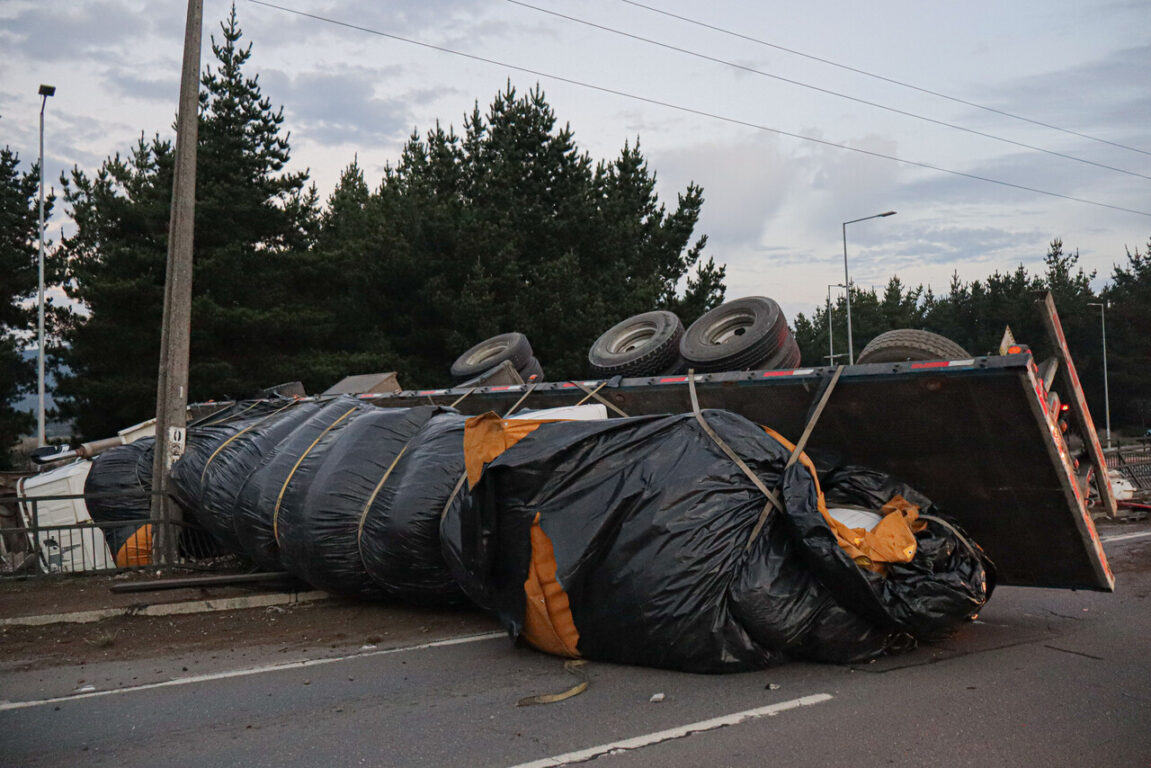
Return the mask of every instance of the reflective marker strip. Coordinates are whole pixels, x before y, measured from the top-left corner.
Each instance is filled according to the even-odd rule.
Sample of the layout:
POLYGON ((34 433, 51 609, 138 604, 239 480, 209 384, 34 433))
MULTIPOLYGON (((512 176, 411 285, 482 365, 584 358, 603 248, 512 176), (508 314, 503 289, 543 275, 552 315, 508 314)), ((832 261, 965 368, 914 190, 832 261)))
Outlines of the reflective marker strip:
POLYGON ((778 370, 763 372, 762 377, 766 378, 768 377, 791 376, 808 375, 814 372, 814 369, 800 369, 778 370))
POLYGON ((938 361, 912 363, 911 368, 916 369, 941 368, 948 367, 966 367, 974 365, 974 359, 968 359, 964 360, 938 361))
POLYGON ((697 733, 734 725, 763 717, 771 717, 786 711, 829 701, 834 697, 829 694, 819 693, 796 699, 681 726, 640 736, 608 743, 586 749, 520 764, 511 768, 550 768, 588 761, 604 755, 633 750, 684 737, 697 733))

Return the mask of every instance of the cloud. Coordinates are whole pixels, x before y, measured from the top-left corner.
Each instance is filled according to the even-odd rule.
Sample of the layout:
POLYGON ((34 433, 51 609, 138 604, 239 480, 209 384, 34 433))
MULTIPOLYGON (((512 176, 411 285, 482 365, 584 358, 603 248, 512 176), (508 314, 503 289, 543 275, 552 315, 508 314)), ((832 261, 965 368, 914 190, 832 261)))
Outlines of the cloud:
POLYGON ((400 67, 388 67, 377 70, 362 67, 348 66, 301 73, 291 76, 282 71, 266 69, 261 74, 262 87, 275 103, 283 103, 288 117, 287 123, 293 131, 321 144, 345 144, 361 142, 394 141, 405 136, 412 127, 409 104, 425 102, 430 96, 427 92, 419 91, 383 99, 374 95, 381 80, 398 75, 400 67))
MULTIPOLYGON (((992 103, 998 108, 1034 119, 1149 150, 1146 127, 1151 118, 1151 90, 1146 87, 1147 74, 1151 69, 1151 44, 1111 51, 1106 56, 1074 66, 1064 67, 1040 74, 1006 81, 991 93, 992 103)), ((1097 156, 1108 148, 1096 142, 1076 139, 1076 148, 1097 156)), ((1066 140, 1067 136, 1047 132, 1044 136, 1047 142, 1066 140)), ((1114 157, 1130 160, 1131 154, 1123 152, 1114 157)), ((985 112, 978 116, 981 123, 988 118, 985 112)))
POLYGON ((125 48, 134 40, 150 32, 154 34, 156 25, 151 20, 147 5, 139 7, 121 2, 105 0, 100 2, 68 3, 14 3, 9 9, 0 32, 0 42, 9 55, 19 54, 38 61, 77 60, 125 48))
POLYGON ((722 250, 758 247, 765 223, 777 214, 784 205, 797 179, 797 169, 794 163, 780 151, 777 140, 770 137, 756 137, 737 141, 701 143, 659 151, 649 157, 651 167, 657 171, 662 199, 672 201, 692 181, 703 188, 704 202, 698 231, 709 235, 709 251, 722 262, 722 250))

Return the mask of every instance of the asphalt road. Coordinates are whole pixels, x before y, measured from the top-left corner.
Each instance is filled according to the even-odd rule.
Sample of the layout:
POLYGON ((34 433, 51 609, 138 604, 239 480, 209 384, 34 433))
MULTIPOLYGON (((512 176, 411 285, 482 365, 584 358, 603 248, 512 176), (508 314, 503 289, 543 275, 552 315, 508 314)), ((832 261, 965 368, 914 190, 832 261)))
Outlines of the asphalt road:
MULTIPOLYGON (((1082 766, 1151 766, 1151 524, 1102 530, 1119 586, 1114 594, 1011 588, 1000 588, 980 618, 947 643, 853 667, 796 663, 763 672, 721 676, 704 676, 594 663, 586 664, 587 691, 557 704, 517 707, 523 697, 566 690, 577 681, 560 660, 513 646, 506 637, 488 634, 277 666, 246 667, 224 656, 190 673, 162 676, 131 688, 133 665, 84 671, 90 679, 116 679, 116 687, 76 693, 75 670, 41 670, 37 679, 0 678, 0 766, 276 766, 488 766, 565 765, 591 759, 604 766, 1082 766)), ((155 662, 134 662, 142 673, 155 662)))

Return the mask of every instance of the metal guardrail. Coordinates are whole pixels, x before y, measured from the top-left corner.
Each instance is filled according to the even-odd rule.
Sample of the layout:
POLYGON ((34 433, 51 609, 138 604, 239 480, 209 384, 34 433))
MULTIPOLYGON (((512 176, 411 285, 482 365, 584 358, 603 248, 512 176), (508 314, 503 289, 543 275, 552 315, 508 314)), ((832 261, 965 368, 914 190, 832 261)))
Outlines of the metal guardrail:
POLYGON ((1139 490, 1151 490, 1151 440, 1142 440, 1137 446, 1127 446, 1107 454, 1107 464, 1109 469, 1117 470, 1139 490))
MULTIPOLYGON (((194 523, 147 518, 107 522, 88 521, 66 524, 41 524, 41 505, 54 502, 83 500, 86 504, 97 495, 72 494, 25 497, 10 495, 0 497, 0 504, 16 514, 7 514, 0 522, 16 520, 17 525, 0 525, 0 577, 48 575, 64 573, 97 574, 140 569, 169 570, 217 557, 220 553, 210 535, 194 523), (151 544, 162 530, 171 531, 180 544, 175 562, 156 563, 151 544), (109 546, 110 541, 119 546, 109 546)), ((128 496, 101 494, 102 499, 122 499, 128 504, 139 505, 143 498, 139 493, 128 496)))

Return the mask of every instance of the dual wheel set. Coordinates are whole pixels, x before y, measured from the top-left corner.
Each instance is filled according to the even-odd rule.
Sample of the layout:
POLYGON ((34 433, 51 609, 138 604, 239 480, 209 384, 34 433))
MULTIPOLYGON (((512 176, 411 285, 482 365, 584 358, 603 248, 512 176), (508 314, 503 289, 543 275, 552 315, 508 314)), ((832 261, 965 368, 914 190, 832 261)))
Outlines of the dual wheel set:
MULTIPOLYGON (((601 377, 642 377, 684 373, 690 369, 699 372, 788 369, 801 365, 800 349, 777 302, 768 297, 754 296, 730 301, 707 312, 687 328, 672 311, 656 310, 629 317, 603 333, 589 350, 588 359, 592 374, 601 377)), ((524 333, 507 333, 482 341, 459 357, 450 369, 457 382, 470 382, 508 361, 525 381, 543 381, 543 372, 524 333)), ((912 329, 896 329, 879 335, 864 348, 855 361, 860 364, 935 359, 962 359, 969 356, 963 348, 938 334, 912 329)))

